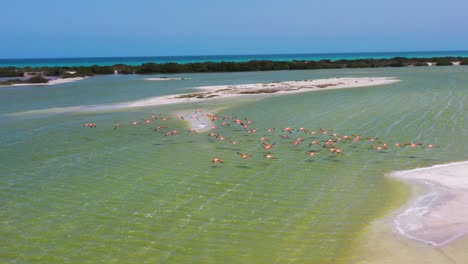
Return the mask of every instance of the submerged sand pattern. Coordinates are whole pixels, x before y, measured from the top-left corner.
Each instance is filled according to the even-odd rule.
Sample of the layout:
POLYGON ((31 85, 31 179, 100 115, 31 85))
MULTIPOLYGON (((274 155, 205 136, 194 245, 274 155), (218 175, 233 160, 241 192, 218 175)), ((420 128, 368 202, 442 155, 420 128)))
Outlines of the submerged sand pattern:
POLYGON ((463 162, 434 166, 432 167, 392 173, 392 176, 414 183, 423 188, 423 194, 416 199, 410 207, 396 217, 394 221, 396 229, 403 234, 413 239, 418 240, 436 246, 443 246, 467 234, 468 234, 468 162, 463 162))

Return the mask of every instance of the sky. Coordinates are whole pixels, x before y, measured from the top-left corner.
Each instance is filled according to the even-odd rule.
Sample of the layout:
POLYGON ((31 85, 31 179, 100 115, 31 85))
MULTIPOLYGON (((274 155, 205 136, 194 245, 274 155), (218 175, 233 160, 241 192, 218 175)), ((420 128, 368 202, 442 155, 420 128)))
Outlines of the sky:
POLYGON ((468 50, 468 0, 304 0, 238 0, 234 1, 212 0, 73 0, 31 0, 13 1, 1 0, 0 59, 13 58, 109 57, 136 56, 230 55, 244 54, 333 53, 356 52, 423 51, 468 50))

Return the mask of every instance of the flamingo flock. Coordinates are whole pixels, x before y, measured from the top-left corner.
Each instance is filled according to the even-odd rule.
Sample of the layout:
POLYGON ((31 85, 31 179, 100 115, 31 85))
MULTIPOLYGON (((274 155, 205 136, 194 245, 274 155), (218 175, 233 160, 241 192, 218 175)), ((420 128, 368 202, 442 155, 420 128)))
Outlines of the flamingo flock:
MULTIPOLYGON (((351 146, 366 144, 368 149, 379 152, 385 152, 390 149, 396 149, 407 148, 411 149, 422 148, 434 149, 440 147, 434 144, 425 144, 418 142, 401 143, 401 142, 390 143, 374 136, 370 137, 354 134, 341 135, 338 131, 334 131, 320 127, 312 129, 301 126, 296 128, 288 126, 280 128, 269 127, 265 128, 258 128, 255 121, 247 117, 239 117, 228 115, 222 117, 214 113, 207 113, 201 110, 197 110, 191 115, 177 115, 177 120, 190 121, 194 124, 199 124, 203 121, 210 122, 209 126, 192 127, 183 133, 178 129, 170 128, 169 117, 162 117, 153 113, 149 119, 142 118, 143 122, 139 121, 129 121, 128 126, 138 126, 143 125, 150 126, 153 132, 161 134, 166 137, 183 136, 196 136, 212 138, 216 141, 239 146, 236 152, 241 160, 247 160, 258 155, 267 160, 281 159, 281 148, 288 145, 297 150, 304 150, 304 159, 306 159, 322 155, 346 156, 351 146), (230 137, 223 135, 226 130, 237 133, 230 137), (248 140, 239 140, 239 138, 248 138, 248 140), (257 149, 263 150, 260 155, 257 149), (286 143, 278 145, 280 141, 286 143), (279 131, 275 136, 275 131, 279 131)), ((223 164, 227 163, 220 156, 216 156, 211 159, 212 164, 218 163, 223 164)), ((126 125, 118 122, 112 127, 116 131, 126 125)), ((96 128, 97 123, 85 123, 83 127, 96 128)))

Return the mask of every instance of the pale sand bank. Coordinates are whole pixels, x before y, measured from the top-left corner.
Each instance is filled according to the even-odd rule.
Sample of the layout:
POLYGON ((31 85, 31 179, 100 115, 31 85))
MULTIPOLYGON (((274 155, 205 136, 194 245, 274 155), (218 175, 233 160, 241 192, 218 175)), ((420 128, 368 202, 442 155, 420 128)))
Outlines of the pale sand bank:
MULTIPOLYGON (((390 174, 392 178, 409 183, 412 190, 411 198, 405 206, 392 212, 388 216, 375 220, 366 231, 364 236, 359 241, 356 255, 360 259, 359 263, 372 264, 414 263, 439 264, 468 263, 468 238, 467 233, 468 219, 467 214, 468 196, 468 161, 452 163, 411 170, 394 172, 390 174)), ((399 195, 404 195, 405 190, 399 195)))
POLYGON ((135 101, 119 103, 107 105, 92 105, 74 106, 59 108, 33 110, 9 114, 15 116, 33 114, 57 114, 67 112, 75 112, 112 111, 122 109, 157 106, 171 104, 198 103, 209 100, 229 99, 236 97, 242 97, 256 99, 271 95, 278 95, 292 93, 299 93, 313 91, 321 91, 335 89, 365 87, 390 84, 400 81, 398 79, 387 77, 365 77, 361 78, 338 78, 311 80, 280 82, 253 84, 212 86, 196 87, 191 89, 198 89, 202 92, 162 96, 149 98, 135 101))
POLYGON ((365 78, 338 78, 311 80, 295 81, 280 82, 253 84, 212 86, 194 87, 202 92, 157 97, 131 102, 122 104, 122 106, 131 107, 141 107, 159 105, 181 103, 199 102, 206 100, 244 96, 251 96, 307 92, 312 91, 322 91, 326 89, 336 89, 361 87, 382 85, 394 83, 400 81, 396 79, 388 77, 369 77, 365 78))
POLYGON ((146 78, 143 80, 152 81, 162 81, 179 80, 184 80, 189 78, 184 78, 168 77, 156 77, 154 78, 146 78))
POLYGON ((51 85, 55 85, 59 84, 68 83, 79 81, 84 79, 88 77, 75 77, 73 78, 60 78, 52 80, 48 80, 50 81, 46 83, 20 83, 8 85, 1 85, 0 87, 17 86, 32 86, 51 85))
POLYGON ((405 210, 395 218, 394 223, 397 230, 410 238, 436 246, 441 247, 463 236, 468 234, 468 161, 464 162, 439 165, 427 168, 423 168, 406 171, 393 172, 391 176, 416 184, 422 189, 422 193, 413 202, 410 207, 405 210))

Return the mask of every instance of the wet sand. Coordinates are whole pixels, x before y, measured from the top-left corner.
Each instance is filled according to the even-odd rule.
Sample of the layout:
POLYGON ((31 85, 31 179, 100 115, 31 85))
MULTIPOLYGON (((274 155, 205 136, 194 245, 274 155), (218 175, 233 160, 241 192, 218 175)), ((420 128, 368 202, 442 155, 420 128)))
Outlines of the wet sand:
POLYGON ((468 161, 433 166, 426 168, 419 168, 411 170, 394 172, 389 175, 394 178, 409 183, 412 190, 411 198, 404 207, 397 210, 371 224, 364 239, 361 243, 362 248, 358 251, 362 263, 453 263, 465 263, 468 258, 467 244, 468 246, 468 161))
POLYGON ((434 166, 427 168, 423 168, 406 171, 393 172, 391 176, 398 178, 416 185, 423 191, 413 202, 410 207, 397 216, 394 221, 395 227, 400 233, 413 239, 438 247, 442 247, 468 233, 468 162, 461 162, 434 166))

